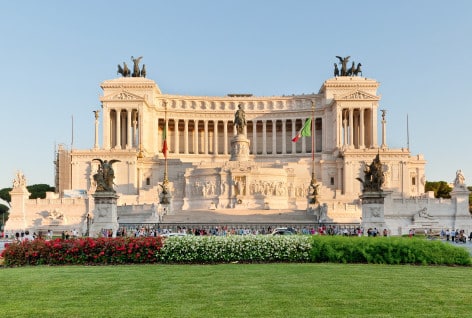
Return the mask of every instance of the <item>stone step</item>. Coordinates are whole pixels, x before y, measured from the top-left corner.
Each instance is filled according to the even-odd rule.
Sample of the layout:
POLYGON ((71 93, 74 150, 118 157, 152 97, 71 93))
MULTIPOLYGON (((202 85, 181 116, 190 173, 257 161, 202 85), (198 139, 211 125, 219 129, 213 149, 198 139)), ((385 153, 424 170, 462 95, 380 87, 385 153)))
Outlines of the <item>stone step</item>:
POLYGON ((180 211, 171 215, 165 215, 163 218, 163 223, 246 223, 271 223, 284 222, 307 223, 311 223, 315 221, 314 216, 307 214, 307 211, 293 210, 236 210, 215 211, 202 210, 180 211))

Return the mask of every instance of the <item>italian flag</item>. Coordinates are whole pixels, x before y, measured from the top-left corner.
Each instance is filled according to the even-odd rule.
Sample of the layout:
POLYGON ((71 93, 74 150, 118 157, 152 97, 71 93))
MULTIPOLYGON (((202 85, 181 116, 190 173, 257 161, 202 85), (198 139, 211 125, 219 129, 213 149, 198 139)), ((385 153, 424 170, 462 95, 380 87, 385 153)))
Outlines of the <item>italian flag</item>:
POLYGON ((311 136, 311 118, 307 118, 304 125, 300 131, 298 133, 292 140, 293 142, 297 142, 301 137, 311 136))
POLYGON ((166 127, 164 127, 163 134, 163 141, 162 152, 165 158, 167 158, 167 153, 168 149, 167 142, 167 136, 166 127))

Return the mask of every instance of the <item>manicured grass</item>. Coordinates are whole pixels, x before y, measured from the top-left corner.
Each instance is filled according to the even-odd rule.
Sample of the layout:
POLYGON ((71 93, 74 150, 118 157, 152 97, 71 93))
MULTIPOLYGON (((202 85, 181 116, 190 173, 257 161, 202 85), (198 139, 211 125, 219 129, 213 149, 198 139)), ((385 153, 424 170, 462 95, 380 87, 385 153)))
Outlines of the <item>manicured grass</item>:
POLYGON ((398 265, 392 266, 355 264, 223 264, 219 265, 152 265, 33 267, 7 268, 0 269, 0 312, 2 317, 253 317, 463 317, 470 316, 471 302, 469 288, 472 284, 471 267, 420 266, 398 265))

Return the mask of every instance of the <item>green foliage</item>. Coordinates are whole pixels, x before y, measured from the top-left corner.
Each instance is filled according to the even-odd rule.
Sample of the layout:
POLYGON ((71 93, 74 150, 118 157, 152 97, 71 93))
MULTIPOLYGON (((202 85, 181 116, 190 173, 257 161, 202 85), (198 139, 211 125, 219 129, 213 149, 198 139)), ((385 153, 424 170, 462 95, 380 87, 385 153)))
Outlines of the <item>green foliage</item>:
POLYGON ((4 188, 0 190, 0 198, 1 198, 6 201, 9 202, 11 202, 11 198, 9 192, 13 189, 11 188, 4 188))
POLYGON ((9 215, 8 211, 10 209, 7 206, 0 204, 0 225, 1 223, 0 230, 2 225, 3 227, 5 221, 5 224, 8 219, 9 215))
POLYGON ((130 238, 121 237, 117 238, 100 238, 94 239, 90 238, 45 240, 41 239, 29 240, 9 244, 3 252, 4 264, 8 266, 39 265, 66 265, 109 264, 121 264, 154 263, 157 261, 156 253, 162 246, 162 238, 158 237, 130 238))
POLYGON ((468 186, 467 189, 470 191, 469 196, 469 212, 472 213, 472 186, 468 186))
POLYGON ((34 199, 38 198, 42 199, 46 198, 46 192, 54 192, 55 190, 55 188, 50 186, 46 184, 34 184, 36 185, 27 186, 28 191, 31 193, 30 198, 30 199, 34 199))
POLYGON ((453 266, 409 266, 356 264, 298 263, 240 264, 204 265, 163 265, 89 266, 28 266, 17 268, 4 268, 0 270, 0 281, 4 282, 0 292, 1 318, 60 317, 90 318, 107 317, 119 318, 130 317, 249 317, 253 318, 266 317, 469 317, 471 305, 467 287, 472 285, 471 267, 453 266))
MULTIPOLYGON (((30 198, 30 199, 34 199, 38 198, 42 199, 46 198, 46 192, 54 192, 56 187, 52 187, 46 184, 34 184, 36 185, 31 185, 26 187, 29 192, 31 193, 30 198)), ((11 197, 9 192, 13 189, 11 188, 4 188, 0 190, 0 198, 1 198, 8 202, 11 202, 11 197)))
POLYGON ((216 263, 239 262, 304 262, 309 260, 309 255, 311 247, 309 236, 293 235, 295 236, 249 235, 239 236, 238 234, 233 236, 198 236, 170 237, 166 240, 162 249, 158 252, 159 260, 166 263, 216 263))
POLYGON ((447 265, 459 265, 470 266, 472 263, 469 253, 464 249, 439 241, 430 241, 420 238, 384 237, 375 238, 365 237, 356 238, 340 236, 313 236, 312 262, 358 263, 390 264, 447 265))
POLYGON ((86 238, 65 240, 59 239, 47 241, 41 239, 10 244, 3 253, 5 266, 86 264, 175 263, 200 264, 228 263, 295 262, 365 263, 382 264, 454 265, 471 266, 470 254, 465 249, 438 241, 431 241, 420 238, 384 237, 375 238, 367 237, 322 236, 295 235, 291 236, 254 235, 240 236, 189 236, 182 237, 170 237, 165 239, 161 237, 129 238, 124 237, 114 238, 86 238))
POLYGON ((425 191, 434 191, 434 194, 435 198, 451 198, 450 193, 452 189, 448 184, 447 182, 443 181, 439 181, 431 182, 427 181, 425 185, 425 191))

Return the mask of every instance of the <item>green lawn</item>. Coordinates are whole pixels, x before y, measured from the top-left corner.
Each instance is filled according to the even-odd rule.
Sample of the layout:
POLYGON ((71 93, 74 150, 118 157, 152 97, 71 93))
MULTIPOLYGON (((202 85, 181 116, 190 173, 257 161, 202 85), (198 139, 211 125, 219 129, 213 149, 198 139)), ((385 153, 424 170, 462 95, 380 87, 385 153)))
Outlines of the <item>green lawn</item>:
POLYGON ((357 265, 330 264, 226 264, 222 265, 169 265, 87 266, 0 268, 0 317, 366 317, 465 317, 470 315, 472 303, 469 289, 472 284, 472 269, 468 267, 357 265))

